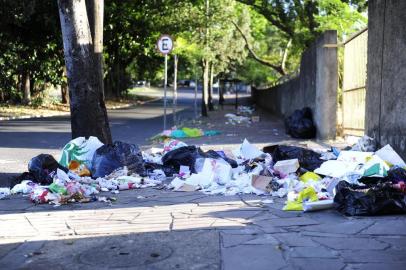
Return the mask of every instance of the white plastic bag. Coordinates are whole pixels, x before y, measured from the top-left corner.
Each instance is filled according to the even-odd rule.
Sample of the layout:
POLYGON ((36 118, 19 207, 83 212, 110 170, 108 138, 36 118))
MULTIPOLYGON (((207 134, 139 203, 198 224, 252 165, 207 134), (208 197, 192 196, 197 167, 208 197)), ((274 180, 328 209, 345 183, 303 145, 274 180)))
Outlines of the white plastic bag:
POLYGON ((91 164, 93 156, 96 150, 102 146, 103 146, 103 143, 99 141, 97 137, 90 136, 88 140, 84 137, 79 137, 70 141, 68 144, 66 144, 62 151, 62 154, 59 162, 63 167, 68 167, 70 161, 75 160, 83 164, 89 169, 91 169, 91 164))

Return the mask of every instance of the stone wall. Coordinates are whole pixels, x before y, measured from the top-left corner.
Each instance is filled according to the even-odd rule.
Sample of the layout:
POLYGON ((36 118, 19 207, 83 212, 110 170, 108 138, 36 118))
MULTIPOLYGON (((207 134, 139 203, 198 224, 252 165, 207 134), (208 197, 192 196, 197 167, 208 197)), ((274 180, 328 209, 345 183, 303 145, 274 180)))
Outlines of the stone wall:
POLYGON ((281 116, 288 116, 295 110, 305 107, 311 107, 314 119, 317 129, 317 138, 325 140, 328 139, 334 139, 336 135, 337 107, 338 70, 337 53, 337 48, 333 45, 337 44, 337 35, 336 31, 325 31, 302 55, 300 69, 300 73, 297 77, 277 86, 265 90, 253 89, 252 93, 254 102, 259 106, 281 116), (324 45, 330 44, 329 47, 324 45))
POLYGON ((369 2, 369 23, 367 80, 366 103, 366 131, 368 135, 376 139, 381 147, 387 144, 391 144, 402 157, 406 159, 406 52, 406 33, 405 29, 406 23, 406 1, 373 0, 369 2))

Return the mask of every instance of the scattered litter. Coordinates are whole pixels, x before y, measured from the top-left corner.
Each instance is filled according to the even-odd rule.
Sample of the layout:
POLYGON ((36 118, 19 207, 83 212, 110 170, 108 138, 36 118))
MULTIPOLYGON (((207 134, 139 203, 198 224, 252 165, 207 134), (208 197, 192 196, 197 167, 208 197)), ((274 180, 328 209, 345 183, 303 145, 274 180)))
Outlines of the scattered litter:
POLYGON ((0 199, 3 199, 11 195, 11 193, 10 188, 0 188, 0 199))
POLYGON ((262 203, 267 204, 273 204, 274 202, 274 200, 272 199, 265 199, 267 200, 262 200, 262 203))
POLYGON ((192 128, 184 127, 180 129, 173 127, 173 129, 168 130, 164 130, 164 131, 152 137, 151 140, 155 140, 162 141, 169 138, 178 139, 189 138, 193 138, 205 136, 213 136, 221 134, 221 132, 216 130, 207 130, 205 131, 201 129, 197 128, 192 128))
POLYGON ((359 138, 355 144, 351 149, 353 151, 372 152, 376 151, 376 143, 374 139, 366 135, 360 138, 359 138))
POLYGON ((227 113, 229 114, 225 114, 225 116, 227 119, 227 120, 226 124, 230 124, 234 125, 239 124, 250 124, 251 122, 251 118, 246 116, 241 116, 231 113, 227 113))
MULTIPOLYGON (((178 140, 167 140, 161 148, 152 148, 142 153, 136 145, 116 141, 113 145, 99 144, 97 138, 72 140, 64 149, 63 165, 57 162, 52 156, 44 154, 34 157, 29 164, 29 173, 24 173, 21 177, 22 181, 11 189, 0 188, 0 199, 18 193, 26 194, 32 202, 38 204, 49 203, 57 207, 70 203, 85 203, 98 201, 111 204, 118 199, 108 195, 121 193, 121 191, 151 187, 171 189, 181 192, 199 192, 216 195, 255 194, 286 198, 286 203, 282 210, 291 211, 316 211, 334 208, 346 215, 365 215, 402 214, 406 213, 406 164, 389 144, 376 152, 371 151, 373 139, 363 137, 352 149, 342 150, 334 147, 319 152, 295 146, 275 145, 264 147, 262 151, 245 139, 242 144, 231 151, 204 151, 196 145, 188 145, 178 140), (83 149, 90 149, 93 153, 92 159, 82 153, 83 149)), ((264 199, 261 203, 268 204, 274 203, 273 199, 264 199)), ((186 134, 193 135, 196 130, 186 130, 186 134)), ((242 109, 240 113, 250 114, 250 110, 242 109)), ((137 196, 139 200, 145 197, 137 196)))

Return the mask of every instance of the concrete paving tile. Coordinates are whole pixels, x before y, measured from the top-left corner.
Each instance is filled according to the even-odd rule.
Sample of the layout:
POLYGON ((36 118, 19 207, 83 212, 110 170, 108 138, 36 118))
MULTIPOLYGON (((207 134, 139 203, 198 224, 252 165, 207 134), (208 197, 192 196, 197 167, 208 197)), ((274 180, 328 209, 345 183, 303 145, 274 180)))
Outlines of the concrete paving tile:
POLYGON ((1 269, 71 269, 75 270, 84 269, 128 269, 151 270, 179 269, 184 270, 194 269, 198 270, 202 269, 215 270, 220 269, 221 263, 220 256, 219 237, 217 232, 203 231, 189 232, 152 233, 121 235, 110 237, 95 237, 80 239, 76 239, 69 245, 64 241, 30 242, 26 244, 26 250, 17 250, 8 254, 7 259, 0 259, 1 269), (29 258, 22 256, 34 250, 38 254, 29 258))
POLYGON ((338 257, 336 253, 336 252, 321 246, 317 246, 319 247, 293 247, 286 251, 287 255, 291 258, 336 258, 338 257))
POLYGON ((282 243, 287 246, 292 247, 315 247, 319 246, 319 244, 315 242, 309 237, 303 236, 299 234, 301 233, 288 232, 290 233, 276 233, 272 235, 279 240, 282 243))
POLYGON ((393 263, 387 262, 389 263, 375 263, 355 264, 348 264, 347 267, 343 270, 402 270, 406 269, 406 263, 402 262, 398 263, 393 263))
POLYGON ((222 269, 227 270, 244 270, 248 269, 257 270, 261 270, 278 269, 287 265, 282 255, 282 252, 271 245, 258 245, 254 248, 250 245, 242 245, 234 247, 227 248, 223 248, 221 252, 222 256, 223 265, 222 269))
POLYGON ((403 220, 389 220, 385 221, 385 220, 375 222, 375 224, 374 224, 365 230, 361 232, 361 234, 376 235, 406 235, 406 221, 402 219, 403 220))
POLYGON ((235 234, 221 233, 222 245, 225 249, 226 248, 239 245, 251 240, 255 239, 256 237, 255 235, 247 234, 243 234, 237 235, 235 234))
POLYGON ((345 262, 352 263, 390 263, 399 262, 406 263, 405 251, 395 250, 391 250, 359 250, 355 252, 352 250, 345 250, 339 251, 340 255, 345 262))
POLYGON ((332 259, 320 258, 314 259, 316 258, 293 258, 288 261, 293 264, 294 268, 294 269, 301 270, 341 270, 346 265, 339 259, 332 259))
POLYGON ((304 231, 308 231, 323 232, 335 234, 355 234, 363 230, 369 226, 370 226, 374 223, 371 221, 363 221, 357 220, 359 221, 347 221, 335 224, 324 224, 313 226, 308 226, 303 228, 304 231))
POLYGON ((406 250, 406 237, 402 237, 394 236, 392 237, 379 237, 375 238, 379 241, 382 241, 391 245, 391 248, 398 249, 406 250))
POLYGON ((389 244, 369 238, 357 238, 353 237, 341 238, 314 237, 313 240, 323 245, 333 249, 340 250, 382 250, 390 246, 389 244))
POLYGON ((296 217, 292 218, 278 218, 269 220, 269 223, 274 226, 279 227, 299 226, 306 226, 311 225, 320 224, 320 222, 315 221, 311 219, 304 217, 296 217))
POLYGON ((281 227, 277 227, 272 224, 268 221, 270 220, 266 220, 262 221, 253 221, 252 224, 256 226, 260 229, 265 233, 271 233, 286 232, 286 230, 281 227))
POLYGON ((280 244, 280 241, 273 236, 269 234, 264 234, 262 235, 258 235, 256 238, 245 242, 244 245, 275 245, 275 246, 280 244))

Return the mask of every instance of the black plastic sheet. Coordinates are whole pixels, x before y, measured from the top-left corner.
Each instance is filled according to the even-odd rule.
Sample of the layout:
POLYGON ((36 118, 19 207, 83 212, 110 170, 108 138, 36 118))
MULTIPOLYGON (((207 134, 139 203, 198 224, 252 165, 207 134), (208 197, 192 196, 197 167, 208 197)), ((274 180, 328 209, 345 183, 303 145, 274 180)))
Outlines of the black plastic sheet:
POLYGON ((324 161, 320 159, 320 154, 308 149, 303 148, 294 146, 275 145, 273 146, 268 146, 263 148, 263 152, 271 154, 274 162, 282 160, 295 159, 297 158, 301 167, 306 170, 311 171, 315 170, 315 169, 319 168, 324 161))
POLYGON ((35 182, 39 183, 43 185, 50 185, 53 181, 53 176, 56 172, 58 168, 66 172, 68 171, 68 169, 59 164, 52 155, 46 154, 41 154, 31 159, 28 165, 29 175, 31 175, 33 179, 29 179, 35 182))
POLYGON ((334 198, 335 208, 340 212, 346 215, 353 216, 385 215, 388 214, 406 214, 406 196, 402 191, 393 187, 393 183, 389 182, 380 182, 374 185, 364 187, 350 184, 345 181, 340 181, 336 187, 336 194, 334 198))
POLYGON ((310 139, 316 137, 316 128, 313 121, 311 109, 306 107, 301 110, 295 110, 292 115, 291 115, 285 119, 285 125, 286 133, 290 135, 294 138, 310 139))
POLYGON ((134 172, 139 174, 143 176, 145 175, 145 169, 143 160, 141 152, 137 145, 117 141, 112 145, 104 145, 96 150, 92 160, 92 175, 94 178, 101 177, 108 175, 118 168, 126 166, 130 172, 134 172))

